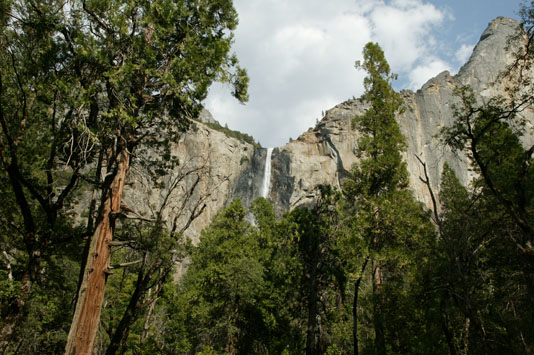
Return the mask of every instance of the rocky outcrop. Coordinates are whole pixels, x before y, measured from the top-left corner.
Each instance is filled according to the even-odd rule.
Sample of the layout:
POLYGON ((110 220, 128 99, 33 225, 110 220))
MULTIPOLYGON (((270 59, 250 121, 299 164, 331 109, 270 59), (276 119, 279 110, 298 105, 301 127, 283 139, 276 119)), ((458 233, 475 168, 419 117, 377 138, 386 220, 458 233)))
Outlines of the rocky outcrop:
POLYGON ((148 171, 137 168, 130 175, 130 182, 123 199, 126 206, 134 206, 135 214, 147 218, 154 218, 157 212, 161 210, 163 219, 167 222, 168 228, 179 231, 184 228, 186 235, 196 243, 202 229, 209 224, 218 211, 234 198, 234 190, 238 180, 250 166, 250 162, 253 158, 255 153, 254 146, 238 139, 229 137, 224 133, 213 129, 199 122, 195 122, 194 127, 183 135, 174 145, 172 152, 179 159, 179 164, 156 181, 152 179, 148 171), (190 217, 197 214, 197 218, 189 224, 190 217))
MULTIPOLYGON (((405 157, 410 175, 410 183, 416 197, 430 207, 430 197, 426 187, 419 179, 423 175, 422 166, 417 157, 426 163, 431 182, 436 192, 439 187, 443 165, 446 161, 455 171, 460 180, 467 185, 473 176, 467 158, 463 155, 454 154, 440 143, 438 136, 442 127, 451 125, 454 117, 454 105, 459 103, 459 99, 455 94, 455 89, 464 85, 470 85, 481 102, 486 102, 489 98, 504 94, 504 84, 496 80, 498 76, 513 59, 513 51, 505 49, 510 45, 513 49, 514 43, 509 41, 520 32, 519 22, 511 19, 499 18, 491 23, 483 34, 470 59, 454 77, 447 71, 428 81, 418 92, 406 90, 401 93, 405 101, 405 111, 396 117, 407 140, 408 146, 405 157)), ((359 100, 349 100, 330 109, 316 127, 303 134, 297 139, 278 149, 278 154, 273 155, 273 165, 289 166, 284 170, 273 170, 273 186, 284 185, 290 176, 293 181, 293 192, 284 191, 284 203, 281 203, 279 190, 274 189, 269 197, 276 204, 278 212, 313 202, 315 193, 315 186, 325 183, 340 187, 342 179, 357 159, 354 153, 359 135, 351 126, 352 119, 366 110, 366 105, 359 100)), ((530 122, 534 122, 534 115, 529 111, 524 113, 530 122)), ((532 135, 524 138, 525 143, 533 142, 532 135)))
MULTIPOLYGON (((240 198, 247 206, 260 195, 264 179, 269 177, 271 189, 268 196, 278 214, 299 206, 312 204, 316 196, 316 185, 330 184, 339 188, 357 158, 355 154, 359 133, 351 127, 353 118, 364 113, 368 106, 357 98, 340 104, 329 110, 317 125, 283 147, 275 148, 272 153, 271 176, 265 177, 265 160, 267 150, 228 136, 223 132, 213 129, 215 121, 209 112, 204 111, 196 124, 197 128, 186 133, 175 145, 173 153, 180 161, 180 165, 163 177, 155 185, 144 172, 136 171, 132 174, 132 183, 125 195, 126 204, 133 204, 144 216, 149 216, 163 206, 163 214, 171 228, 175 220, 178 229, 187 226, 189 215, 202 211, 201 215, 187 228, 186 233, 196 242, 202 228, 208 224, 217 212, 234 198, 240 198)), ((430 198, 426 187, 419 179, 423 174, 422 167, 417 157, 426 163, 431 182, 436 192, 439 187, 442 168, 446 161, 464 184, 468 184, 473 175, 466 157, 454 154, 440 143, 438 136, 442 127, 451 125, 454 115, 454 105, 460 102, 454 90, 462 85, 470 85, 481 103, 503 93, 506 82, 495 81, 513 58, 512 52, 506 50, 510 38, 519 33, 519 23, 511 19, 499 18, 491 23, 483 34, 470 59, 454 77, 445 71, 429 81, 417 92, 401 91, 405 104, 405 110, 396 117, 409 145, 404 157, 410 174, 411 188, 418 199, 430 207, 430 198)), ((534 115, 531 109, 523 113, 530 123, 534 122, 534 115)), ((534 143, 533 136, 527 136, 522 138, 526 144, 534 143)))

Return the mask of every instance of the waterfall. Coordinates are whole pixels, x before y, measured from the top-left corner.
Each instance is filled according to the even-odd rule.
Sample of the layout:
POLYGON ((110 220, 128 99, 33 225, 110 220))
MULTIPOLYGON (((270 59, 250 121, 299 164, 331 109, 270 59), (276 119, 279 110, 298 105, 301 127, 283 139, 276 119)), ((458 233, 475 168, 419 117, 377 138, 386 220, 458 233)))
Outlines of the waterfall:
POLYGON ((267 152, 265 164, 264 174, 262 187, 261 196, 265 198, 267 198, 269 194, 270 189, 271 167, 271 159, 273 148, 267 148, 267 152))

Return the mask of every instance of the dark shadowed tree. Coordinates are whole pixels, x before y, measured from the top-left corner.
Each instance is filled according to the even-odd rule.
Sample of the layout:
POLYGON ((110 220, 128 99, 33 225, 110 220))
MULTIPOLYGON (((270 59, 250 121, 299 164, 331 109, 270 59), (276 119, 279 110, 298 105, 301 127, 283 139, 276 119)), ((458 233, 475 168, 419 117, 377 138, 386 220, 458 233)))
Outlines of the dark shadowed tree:
POLYGON ((154 158, 141 162, 153 167, 152 171, 157 172, 176 163, 169 151, 170 143, 189 127, 189 119, 196 116, 210 84, 216 80, 234 83, 234 97, 246 101, 247 76, 229 52, 237 17, 231 1, 202 0, 182 2, 164 1, 110 1, 92 0, 61 3, 50 1, 37 2, 21 0, 2 2, 1 9, 0 119, 2 126, 1 149, 5 190, 22 218, 10 219, 8 224, 17 235, 22 231, 27 264, 26 271, 16 275, 21 283, 20 292, 9 304, 0 335, 2 347, 6 345, 23 313, 24 305, 41 266, 41 257, 56 237, 57 224, 81 179, 95 187, 93 199, 88 202, 87 245, 77 302, 66 353, 87 353, 91 351, 98 324, 109 264, 110 242, 117 226, 115 217, 121 213, 121 199, 129 167, 137 163, 135 150, 149 147, 154 158))
MULTIPOLYGON (((359 320, 360 292, 366 273, 371 277, 371 316, 374 333, 374 347, 377 354, 413 351, 414 345, 394 324, 400 324, 398 320, 410 312, 409 306, 402 310, 409 298, 402 300, 401 287, 414 287, 413 273, 415 262, 413 258, 427 244, 433 240, 433 233, 427 216, 408 189, 408 173, 401 154, 406 148, 405 139, 395 118, 402 109, 402 98, 391 88, 391 81, 397 76, 391 73, 390 68, 379 45, 375 43, 368 43, 363 50, 364 63, 356 62, 356 68, 365 70, 368 74, 364 81, 365 92, 362 98, 369 106, 365 113, 354 118, 353 125, 361 134, 356 152, 360 160, 352 167, 350 176, 343 185, 349 217, 347 223, 351 230, 347 235, 346 245, 352 244, 354 249, 346 255, 351 262, 354 284, 352 309, 354 354, 358 354, 359 348, 358 324, 359 320)), ((405 330, 418 331, 419 324, 413 324, 413 330, 406 324, 405 330)))

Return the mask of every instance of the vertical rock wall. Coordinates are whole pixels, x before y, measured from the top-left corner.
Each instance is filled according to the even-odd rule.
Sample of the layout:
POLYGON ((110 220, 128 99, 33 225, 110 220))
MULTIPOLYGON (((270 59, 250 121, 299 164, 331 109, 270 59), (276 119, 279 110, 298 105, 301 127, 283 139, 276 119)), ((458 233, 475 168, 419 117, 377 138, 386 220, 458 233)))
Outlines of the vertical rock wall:
MULTIPOLYGON (((405 101, 405 111, 396 117, 409 145, 404 156, 410 175, 410 183, 416 197, 430 207, 431 201, 427 188, 419 179, 423 174, 422 166, 416 156, 426 163, 429 176, 435 191, 438 191, 443 164, 446 162, 452 167, 463 184, 467 185, 473 176, 467 156, 460 154, 454 154, 441 143, 438 136, 442 128, 452 124, 454 117, 454 106, 461 102, 455 94, 455 89, 464 85, 470 85, 480 103, 487 102, 489 98, 503 94, 506 83, 498 81, 494 84, 499 74, 513 61, 513 50, 507 50, 508 45, 512 48, 518 42, 510 42, 510 38, 520 33, 519 23, 513 19, 499 18, 491 22, 481 38, 468 62, 455 77, 445 71, 429 81, 417 92, 406 90, 401 93, 405 101)), ((287 186, 288 179, 293 180, 293 190, 285 189, 283 193, 277 190, 270 197, 277 207, 278 212, 314 202, 315 186, 322 184, 329 184, 339 187, 346 173, 357 160, 354 152, 360 134, 351 127, 352 118, 366 111, 366 105, 359 100, 349 100, 330 109, 316 127, 304 133, 297 139, 278 149, 273 164, 286 167, 273 171, 273 186, 287 186)), ((531 109, 522 113, 528 119, 527 132, 532 133, 534 115, 531 109)), ((530 134, 522 138, 526 145, 534 143, 534 137, 530 134)))
MULTIPOLYGON (((187 233, 196 241, 202 228, 207 226, 218 210, 235 198, 239 198, 248 206, 260 195, 265 167, 266 149, 255 147, 212 129, 202 123, 197 123, 198 129, 187 133, 175 146, 174 152, 182 164, 159 181, 161 186, 155 186, 142 171, 133 171, 132 182, 125 195, 126 204, 131 204, 143 214, 149 216, 167 200, 163 213, 169 222, 178 216, 177 224, 183 226, 190 211, 199 206, 204 209, 202 215, 188 228, 187 233), (198 174, 188 174, 176 184, 176 179, 191 170, 197 170, 198 174)), ((519 22, 510 19, 498 18, 491 23, 483 34, 468 63, 453 77, 446 71, 429 81, 417 92, 407 91, 401 92, 405 102, 405 111, 396 117, 409 144, 404 157, 410 174, 410 183, 416 197, 430 207, 430 198, 426 187, 418 178, 424 174, 416 155, 426 163, 431 182, 435 190, 439 189, 442 168, 445 161, 449 164, 463 183, 467 185, 473 176, 468 159, 463 155, 455 155, 440 143, 438 136, 442 127, 449 126, 453 121, 454 105, 460 103, 454 89, 469 84, 480 102, 486 102, 490 98, 504 93, 505 81, 492 84, 513 58, 512 52, 506 50, 510 38, 520 32, 519 22)), ((366 104, 356 98, 340 104, 329 110, 315 128, 304 133, 297 139, 281 147, 275 148, 272 155, 271 189, 268 198, 274 205, 277 215, 296 207, 313 203, 316 195, 316 185, 329 184, 339 187, 353 164, 357 162, 355 151, 360 134, 351 127, 353 118, 364 113, 367 108, 366 104)), ((531 133, 534 114, 530 108, 522 113, 528 119, 527 130, 531 133)), ((205 123, 214 122, 212 116, 205 112, 201 119, 205 123)), ((527 135, 522 139, 526 145, 534 143, 533 135, 527 135)))

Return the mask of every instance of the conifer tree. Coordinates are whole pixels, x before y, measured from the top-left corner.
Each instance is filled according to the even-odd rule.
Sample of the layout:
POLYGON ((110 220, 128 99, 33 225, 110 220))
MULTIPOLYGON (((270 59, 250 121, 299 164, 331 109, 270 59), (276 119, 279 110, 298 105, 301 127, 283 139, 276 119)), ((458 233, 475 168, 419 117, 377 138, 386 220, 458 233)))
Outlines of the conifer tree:
POLYGON ((0 350, 6 346, 22 316, 25 303, 41 267, 42 256, 56 239, 57 224, 82 180, 94 189, 93 198, 86 202, 88 218, 85 233, 78 232, 78 241, 88 238, 78 296, 66 353, 90 353, 97 330, 109 265, 111 241, 122 211, 122 194, 131 164, 144 164, 155 175, 176 163, 177 159, 170 152, 170 146, 189 126, 190 119, 197 115, 210 84, 216 80, 233 83, 235 97, 246 102, 247 76, 230 51, 232 32, 237 24, 237 15, 231 0, 155 1, 113 1, 91 0, 62 2, 14 0, 0 4, 0 121, 1 125, 0 152, 2 160, 2 187, 23 218, 9 218, 13 231, 24 230, 27 267, 19 279, 23 282, 18 296, 11 302, 0 332, 0 350))
MULTIPOLYGON (((366 112, 360 116, 355 117, 353 125, 362 135, 358 142, 356 153, 360 159, 352 168, 350 178, 344 183, 344 192, 353 215, 351 239, 351 243, 361 249, 355 253, 359 261, 359 267, 354 264, 353 276, 355 274, 353 308, 353 331, 354 353, 358 354, 358 315, 359 289, 362 285, 362 280, 369 267, 372 286, 372 319, 374 331, 374 346, 378 355, 387 353, 385 316, 385 291, 389 280, 395 280, 395 271, 400 272, 399 265, 408 264, 401 258, 406 258, 415 241, 433 235, 427 217, 408 190, 408 174, 401 154, 406 148, 405 140, 395 119, 402 107, 402 97, 392 89, 390 82, 397 77, 391 73, 390 68, 379 45, 375 43, 368 43, 363 50, 364 62, 356 62, 356 68, 365 70, 368 74, 364 81, 365 92, 362 98, 369 106, 366 112)), ((388 323, 392 325, 392 319, 388 319, 388 323)), ((395 315, 387 314, 390 318, 395 315)))
MULTIPOLYGON (((395 120, 395 116, 401 107, 402 101, 400 97, 393 89, 389 83, 396 77, 391 72, 382 50, 378 44, 369 42, 363 49, 364 63, 356 62, 356 68, 365 70, 368 74, 364 81, 365 94, 361 98, 370 105, 368 110, 362 115, 355 118, 353 124, 362 135, 358 142, 357 154, 360 158, 359 162, 352 167, 351 177, 344 185, 346 196, 356 206, 357 212, 358 224, 365 224, 366 228, 362 232, 362 236, 366 241, 368 253, 380 251, 388 241, 388 236, 382 228, 381 219, 381 205, 399 188, 405 187, 407 182, 407 172, 401 157, 401 151, 405 148, 405 143, 399 127, 395 120)), ((379 308, 379 301, 376 301, 373 317, 376 347, 379 354, 386 353, 382 313, 379 308)), ((379 297, 381 292, 382 276, 382 270, 377 260, 372 260, 373 292, 379 297)), ((354 350, 357 355, 357 325, 355 316, 353 328, 354 350)), ((358 294, 359 283, 355 282, 354 295, 358 294)), ((357 298, 355 297, 353 309, 355 313, 357 308, 357 298)), ((362 269, 366 268, 368 261, 365 259, 362 269)))

